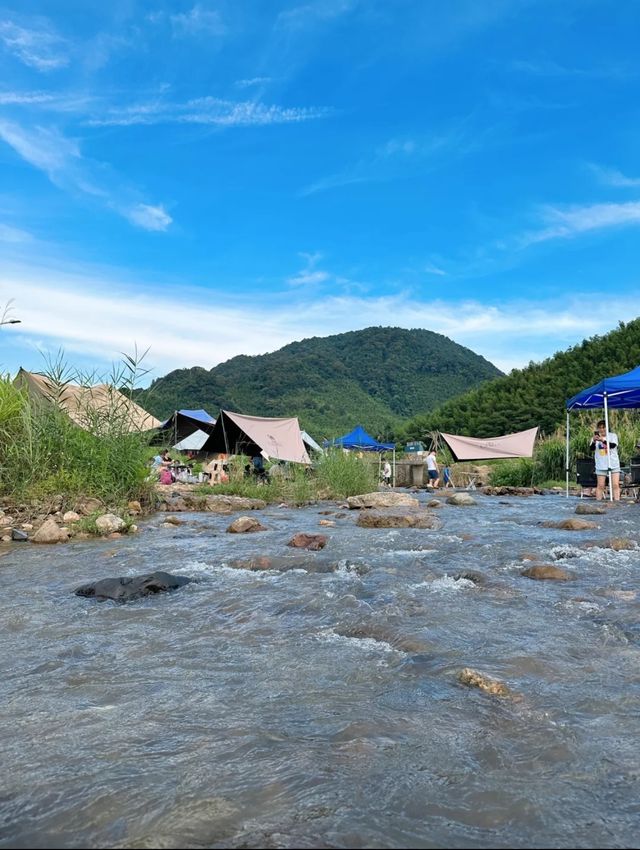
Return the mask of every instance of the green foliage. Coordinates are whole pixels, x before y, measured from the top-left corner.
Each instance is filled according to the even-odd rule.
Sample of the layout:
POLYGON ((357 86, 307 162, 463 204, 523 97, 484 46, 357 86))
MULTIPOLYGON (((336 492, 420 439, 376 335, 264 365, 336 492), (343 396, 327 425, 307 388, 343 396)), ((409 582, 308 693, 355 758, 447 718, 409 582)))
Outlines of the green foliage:
POLYGON ((490 477, 490 484, 494 486, 529 487, 535 485, 535 469, 534 460, 527 458, 520 458, 501 461, 492 466, 490 477))
POLYGON ((330 493, 332 497, 343 498, 373 491, 377 489, 377 466, 364 458, 360 458, 353 452, 346 453, 339 449, 328 452, 320 459, 316 467, 316 472, 320 487, 330 493))
POLYGON ((565 421, 565 402, 582 389, 594 384, 606 376, 613 375, 632 369, 640 363, 640 318, 626 324, 621 322, 617 329, 606 335, 593 337, 538 364, 531 364, 524 369, 514 370, 508 375, 488 382, 430 411, 425 406, 425 412, 413 418, 397 430, 396 437, 401 440, 421 439, 428 432, 436 430, 477 437, 489 437, 539 426, 543 434, 551 434, 565 421))
POLYGON ((441 335, 420 329, 375 328, 293 343, 273 353, 254 357, 238 356, 208 371, 199 367, 177 370, 153 382, 150 388, 140 393, 138 399, 145 408, 163 420, 179 408, 206 408, 214 415, 222 408, 253 415, 276 416, 298 416, 302 426, 317 439, 336 437, 360 423, 375 436, 387 439, 403 418, 433 408, 439 403, 463 392, 483 381, 497 376, 501 373, 488 361, 441 335))
POLYGON ((121 397, 114 394, 98 411, 91 405, 88 397, 79 407, 77 412, 85 427, 77 426, 59 406, 59 400, 70 382, 60 358, 47 376, 51 390, 49 398, 32 397, 26 388, 19 388, 6 376, 0 377, 0 494, 23 498, 41 498, 60 493, 70 502, 81 496, 92 496, 114 506, 130 499, 145 499, 151 492, 146 463, 148 436, 143 433, 130 431, 121 397))

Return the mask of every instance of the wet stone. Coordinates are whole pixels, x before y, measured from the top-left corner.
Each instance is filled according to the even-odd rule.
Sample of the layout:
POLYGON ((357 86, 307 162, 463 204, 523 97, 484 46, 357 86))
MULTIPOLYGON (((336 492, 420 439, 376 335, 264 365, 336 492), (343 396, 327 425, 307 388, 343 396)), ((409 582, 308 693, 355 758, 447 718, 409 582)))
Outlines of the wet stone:
POLYGON ((571 580, 575 577, 570 573, 558 567, 551 565, 537 565, 525 569, 520 572, 522 576, 535 580, 545 580, 564 581, 571 580))
POLYGON ((298 533, 286 544, 289 546, 295 548, 302 548, 314 551, 322 549, 326 546, 328 539, 325 535, 317 534, 298 533))
POLYGON ((174 575, 161 571, 158 571, 144 575, 131 577, 129 576, 105 579, 77 587, 73 593, 78 596, 95 599, 99 601, 111 600, 119 602, 124 602, 176 589, 189 583, 193 580, 184 576, 174 575))

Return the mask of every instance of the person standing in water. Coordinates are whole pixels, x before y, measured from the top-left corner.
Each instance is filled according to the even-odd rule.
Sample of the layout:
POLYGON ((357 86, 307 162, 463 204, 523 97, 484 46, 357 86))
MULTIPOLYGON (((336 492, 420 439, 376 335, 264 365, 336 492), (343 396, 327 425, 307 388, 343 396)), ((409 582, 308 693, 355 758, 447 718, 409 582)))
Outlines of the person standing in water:
POLYGON ((439 472, 436 453, 433 449, 429 453, 426 461, 429 480, 427 486, 431 486, 436 490, 439 486, 439 472))
POLYGON ((618 437, 616 433, 606 430, 606 424, 604 420, 599 420, 594 432, 590 448, 595 452, 595 470, 597 478, 596 499, 603 500, 609 472, 611 472, 611 483, 613 500, 620 501, 620 464, 618 452, 618 437))

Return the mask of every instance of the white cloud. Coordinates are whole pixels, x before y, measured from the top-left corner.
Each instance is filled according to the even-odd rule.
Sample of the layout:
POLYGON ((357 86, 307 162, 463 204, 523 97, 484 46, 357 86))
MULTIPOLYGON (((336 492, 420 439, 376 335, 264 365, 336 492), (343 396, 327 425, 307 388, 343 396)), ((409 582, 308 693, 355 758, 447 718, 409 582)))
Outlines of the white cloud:
POLYGON ((259 85, 265 85, 271 82, 273 78, 266 76, 259 76, 253 78, 237 80, 235 83, 236 87, 241 88, 247 88, 259 85))
POLYGON ((207 96, 180 103, 165 102, 161 100, 108 109, 101 114, 89 117, 86 123, 91 126, 124 126, 180 123, 225 126, 257 126, 287 123, 295 123, 325 117, 330 111, 325 108, 285 107, 250 101, 232 101, 215 97, 207 96))
POLYGON ((208 368, 238 354, 258 354, 277 349, 291 341, 379 325, 428 329, 445 335, 485 356, 504 370, 526 365, 530 359, 541 359, 597 333, 603 333, 615 327, 618 320, 640 315, 640 294, 609 299, 606 314, 593 310, 592 299, 578 293, 569 298, 535 302, 514 300, 488 305, 471 300, 443 301, 438 299, 420 300, 404 294, 391 297, 333 296, 311 297, 307 288, 294 298, 291 292, 261 296, 255 292, 242 296, 176 286, 180 294, 160 294, 157 288, 110 278, 86 268, 73 275, 50 268, 23 267, 5 270, 0 288, 0 304, 15 296, 15 308, 22 320, 21 331, 27 339, 42 340, 52 348, 59 346, 95 361, 107 362, 138 344, 139 349, 151 348, 149 359, 159 372, 198 364, 208 368))
POLYGON ((606 185, 617 187, 630 188, 635 188, 640 187, 640 178, 636 178, 628 177, 618 170, 605 168, 595 165, 590 165, 591 169, 598 177, 600 181, 606 185))
POLYGON ((131 222, 144 229, 152 231, 166 231, 172 222, 171 216, 166 212, 162 206, 153 206, 146 204, 140 203, 127 210, 125 215, 131 222))
POLYGON ((23 243, 33 240, 31 234, 23 230, 6 224, 0 223, 0 242, 11 243, 23 243))
POLYGON ((66 41, 57 34, 50 23, 44 19, 38 18, 30 27, 22 26, 11 20, 0 20, 0 40, 6 48, 25 64, 43 72, 48 72, 65 66, 69 63, 69 59, 66 41))
POLYGON ((294 7, 283 11, 278 16, 276 25, 291 29, 299 29, 311 27, 321 22, 331 21, 354 10, 358 6, 359 0, 316 0, 318 1, 294 7))
POLYGON ((438 266, 432 264, 428 264, 430 265, 425 266, 424 271, 429 274, 441 276, 446 276, 447 272, 438 266))
POLYGON ((640 224, 640 202, 635 201, 624 203, 604 203, 569 207, 564 209, 549 207, 543 212, 543 217, 547 223, 546 227, 526 233, 519 239, 520 246, 524 247, 533 244, 561 238, 570 238, 587 232, 616 227, 640 224))
POLYGON ((323 258, 323 254, 319 252, 312 253, 300 252, 300 256, 306 261, 305 268, 303 269, 294 276, 288 278, 287 283, 292 286, 314 286, 329 280, 332 276, 327 272, 316 268, 319 261, 323 258))
POLYGON ((146 230, 165 231, 173 220, 161 206, 144 203, 137 198, 137 193, 125 186, 114 175, 108 175, 108 168, 100 163, 94 163, 83 157, 77 141, 66 137, 55 128, 39 127, 26 128, 14 122, 0 120, 0 138, 13 148, 20 157, 37 169, 43 171, 53 184, 64 190, 80 196, 87 196, 119 214, 133 224, 146 230))
POLYGON ((226 28, 222 20, 220 13, 216 10, 208 8, 197 2, 188 12, 168 15, 175 34, 198 35, 222 35, 226 33, 226 28))

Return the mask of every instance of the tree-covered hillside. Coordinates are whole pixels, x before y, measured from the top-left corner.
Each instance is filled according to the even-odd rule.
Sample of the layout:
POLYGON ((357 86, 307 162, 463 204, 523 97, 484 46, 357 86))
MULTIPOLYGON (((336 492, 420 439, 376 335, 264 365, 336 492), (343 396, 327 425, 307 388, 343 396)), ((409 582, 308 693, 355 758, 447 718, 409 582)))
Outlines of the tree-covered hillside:
POLYGON ((445 403, 436 409, 414 417, 396 432, 400 439, 418 439, 430 431, 437 430, 471 436, 488 437, 525 429, 539 425, 544 433, 549 433, 565 422, 565 402, 582 389, 594 384, 605 377, 625 372, 640 364, 640 319, 636 319, 603 336, 595 336, 538 364, 534 364, 487 383, 445 403))
POLYGON ((425 330, 376 327, 343 334, 292 343, 273 353, 257 356, 238 356, 209 370, 198 367, 177 370, 157 380, 140 395, 140 403, 160 419, 181 408, 205 408, 215 415, 221 407, 247 414, 271 416, 298 416, 302 426, 319 439, 339 435, 359 423, 377 436, 388 436, 403 418, 425 411, 501 373, 488 361, 444 336, 425 330))

